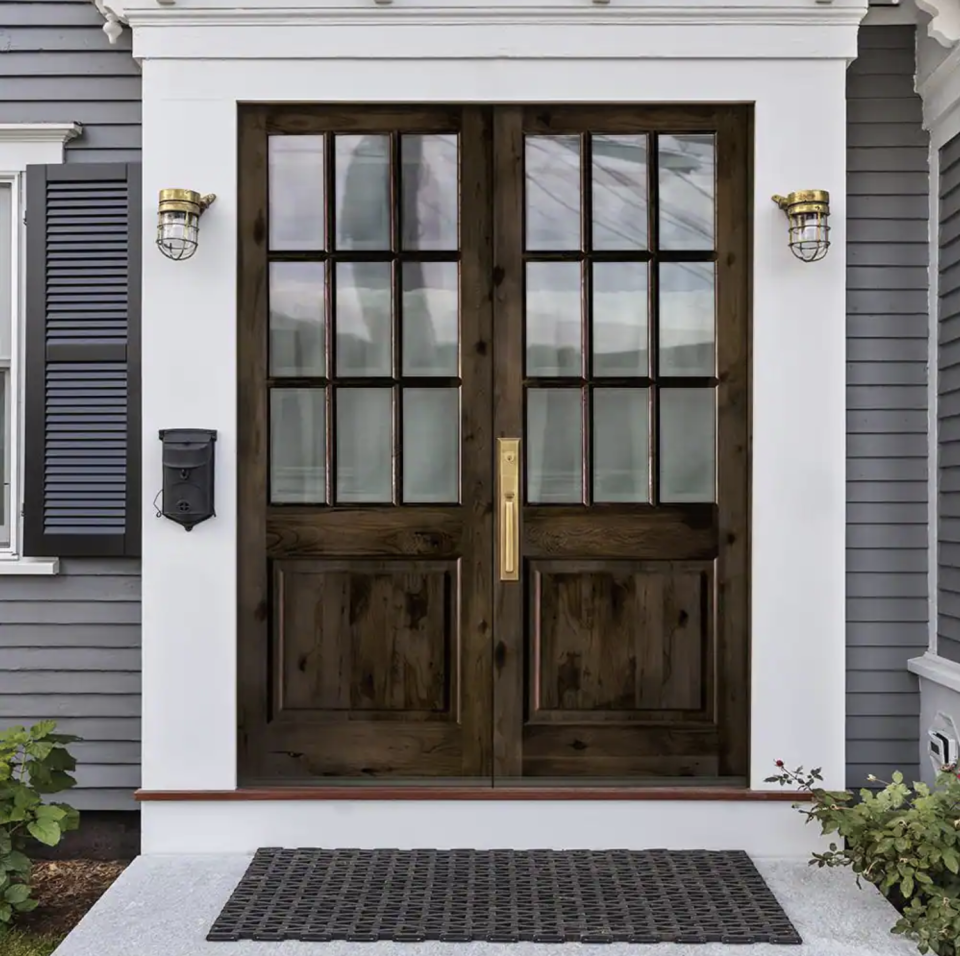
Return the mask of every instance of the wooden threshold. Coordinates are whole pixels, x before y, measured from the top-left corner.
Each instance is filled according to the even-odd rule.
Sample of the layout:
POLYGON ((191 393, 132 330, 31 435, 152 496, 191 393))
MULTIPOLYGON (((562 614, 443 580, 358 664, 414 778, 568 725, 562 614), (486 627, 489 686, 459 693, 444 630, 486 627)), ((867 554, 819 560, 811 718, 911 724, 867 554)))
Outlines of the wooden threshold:
POLYGON ((136 801, 318 801, 341 800, 421 801, 438 800, 465 801, 655 801, 659 800, 749 802, 806 802, 812 799, 807 792, 754 790, 728 787, 535 787, 480 787, 434 786, 376 787, 317 786, 313 787, 262 787, 231 790, 136 790, 136 801))

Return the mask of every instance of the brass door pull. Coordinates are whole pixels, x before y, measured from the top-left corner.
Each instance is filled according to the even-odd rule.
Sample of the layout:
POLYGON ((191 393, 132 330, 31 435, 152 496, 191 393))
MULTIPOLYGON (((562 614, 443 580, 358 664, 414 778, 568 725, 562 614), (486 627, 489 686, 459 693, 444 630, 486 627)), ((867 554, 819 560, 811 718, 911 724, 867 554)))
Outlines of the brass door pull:
POLYGON ((498 545, 501 581, 519 581, 519 439, 509 438, 498 438, 498 484, 499 510, 498 545))

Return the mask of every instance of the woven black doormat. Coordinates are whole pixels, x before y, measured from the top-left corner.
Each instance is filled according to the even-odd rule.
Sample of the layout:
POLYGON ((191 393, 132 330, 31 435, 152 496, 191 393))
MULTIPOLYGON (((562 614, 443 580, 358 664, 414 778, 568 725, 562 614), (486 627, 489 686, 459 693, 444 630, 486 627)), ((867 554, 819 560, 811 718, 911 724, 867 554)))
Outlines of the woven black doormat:
POLYGON ((422 941, 700 943, 705 942, 799 944, 802 940, 746 853, 738 851, 608 851, 340 850, 260 848, 208 934, 208 941, 258 940, 263 941, 422 941))

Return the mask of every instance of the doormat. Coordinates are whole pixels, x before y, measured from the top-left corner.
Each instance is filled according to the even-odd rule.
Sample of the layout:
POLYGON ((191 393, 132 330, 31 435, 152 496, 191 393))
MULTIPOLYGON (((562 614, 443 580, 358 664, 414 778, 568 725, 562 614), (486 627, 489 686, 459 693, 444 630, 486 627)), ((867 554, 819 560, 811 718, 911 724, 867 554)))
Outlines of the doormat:
POLYGON ((266 847, 258 852, 206 937, 210 941, 400 941, 592 943, 752 943, 799 944, 803 941, 746 853, 739 851, 592 851, 283 849, 266 847))

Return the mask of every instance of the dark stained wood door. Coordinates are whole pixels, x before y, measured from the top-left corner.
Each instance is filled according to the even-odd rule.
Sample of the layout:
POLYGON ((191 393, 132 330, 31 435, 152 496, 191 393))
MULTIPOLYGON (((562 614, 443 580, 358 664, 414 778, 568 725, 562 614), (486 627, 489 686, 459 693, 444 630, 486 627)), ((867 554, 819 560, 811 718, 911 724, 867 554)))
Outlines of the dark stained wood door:
POLYGON ((239 462, 239 766, 243 783, 620 784, 739 781, 748 773, 748 318, 750 114, 746 107, 250 107, 240 113, 239 462), (499 439, 519 439, 516 509, 507 500, 499 439))
MULTIPOLYGON (((747 491, 748 461, 748 261, 749 115, 746 108, 603 108, 503 107, 494 118, 495 340, 495 436, 520 439, 519 580, 504 580, 503 555, 495 577, 494 656, 494 770, 497 783, 587 781, 630 784, 746 777, 748 748, 747 491)), ((500 506, 497 535, 508 534, 514 523, 500 506)))
POLYGON ((243 782, 478 780, 489 786, 491 770, 492 398, 489 111, 471 107, 434 109, 244 107, 240 115, 239 462, 239 764, 243 782))

